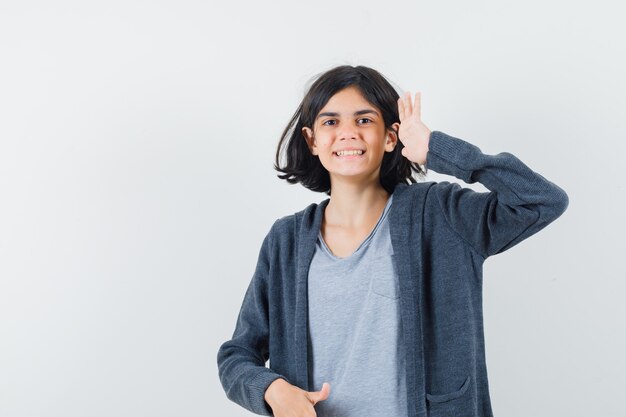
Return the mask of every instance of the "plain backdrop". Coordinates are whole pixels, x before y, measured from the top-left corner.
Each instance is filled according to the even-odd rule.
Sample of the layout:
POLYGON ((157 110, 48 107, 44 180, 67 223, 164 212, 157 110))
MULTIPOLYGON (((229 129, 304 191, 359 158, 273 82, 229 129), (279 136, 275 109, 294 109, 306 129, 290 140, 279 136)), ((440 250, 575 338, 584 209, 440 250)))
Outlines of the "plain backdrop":
MULTIPOLYGON (((367 65, 380 71, 401 91, 421 91, 424 124, 477 145, 487 154, 508 151, 569 193, 569 209, 555 223, 506 252, 487 259, 484 268, 484 304, 487 362, 494 415, 512 417, 585 416, 624 417, 623 392, 626 382, 624 202, 626 30, 616 2, 601 1, 411 1, 219 2, 205 1, 0 1, 0 417, 166 416, 250 416, 249 412, 227 399, 218 377, 216 354, 220 345, 231 337, 243 296, 254 270, 261 241, 275 220, 327 197, 278 179, 272 165, 278 139, 314 76, 337 65, 367 65)), ((428 180, 458 180, 432 172, 428 180)))

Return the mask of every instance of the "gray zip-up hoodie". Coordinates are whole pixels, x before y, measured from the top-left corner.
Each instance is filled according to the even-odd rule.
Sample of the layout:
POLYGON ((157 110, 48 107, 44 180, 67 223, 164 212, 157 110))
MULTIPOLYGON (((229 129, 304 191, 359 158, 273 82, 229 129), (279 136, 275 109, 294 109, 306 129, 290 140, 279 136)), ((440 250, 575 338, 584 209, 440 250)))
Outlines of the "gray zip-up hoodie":
MULTIPOLYGON (((454 176, 469 184, 479 182, 491 191, 481 193, 448 181, 398 184, 393 192, 393 202, 388 213, 394 264, 399 278, 401 319, 406 351, 407 414, 412 417, 492 417, 485 357, 482 305, 482 266, 487 257, 503 252, 547 226, 566 210, 569 200, 564 190, 532 170, 509 152, 487 155, 474 145, 439 131, 432 131, 427 156, 426 169, 454 176)), ((265 389, 276 379, 281 377, 304 390, 313 391, 308 385, 307 348, 308 344, 307 276, 328 198, 318 204, 311 204, 303 210, 276 220, 262 243, 255 270, 243 300, 232 338, 221 345, 217 355, 219 377, 228 398, 256 414, 273 415, 264 398, 265 389)))

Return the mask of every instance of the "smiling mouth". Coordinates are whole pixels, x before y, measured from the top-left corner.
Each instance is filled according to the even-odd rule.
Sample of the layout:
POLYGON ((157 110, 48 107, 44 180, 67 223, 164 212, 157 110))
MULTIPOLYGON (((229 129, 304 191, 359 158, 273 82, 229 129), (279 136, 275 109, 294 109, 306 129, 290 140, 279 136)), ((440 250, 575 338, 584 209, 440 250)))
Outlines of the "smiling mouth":
POLYGON ((350 152, 340 155, 336 152, 332 152, 335 157, 341 158, 352 159, 358 158, 363 156, 366 152, 365 150, 362 150, 360 154, 356 152, 350 152))

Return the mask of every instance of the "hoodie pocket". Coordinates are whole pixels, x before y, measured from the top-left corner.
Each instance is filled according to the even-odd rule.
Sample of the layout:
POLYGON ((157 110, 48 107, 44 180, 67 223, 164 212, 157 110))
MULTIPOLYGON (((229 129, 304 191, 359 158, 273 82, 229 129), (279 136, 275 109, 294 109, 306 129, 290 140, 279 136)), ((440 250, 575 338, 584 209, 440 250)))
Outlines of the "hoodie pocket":
POLYGON ((470 376, 468 376, 460 388, 452 392, 447 393, 443 394, 432 394, 426 393, 426 397, 429 402, 434 404, 445 403, 451 401, 460 397, 468 390, 470 383, 470 376))

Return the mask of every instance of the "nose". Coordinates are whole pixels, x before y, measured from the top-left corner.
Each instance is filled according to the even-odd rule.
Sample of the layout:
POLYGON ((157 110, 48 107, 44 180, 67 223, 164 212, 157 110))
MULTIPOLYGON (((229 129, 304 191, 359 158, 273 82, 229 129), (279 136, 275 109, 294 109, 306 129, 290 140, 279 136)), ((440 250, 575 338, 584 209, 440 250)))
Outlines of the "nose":
POLYGON ((341 129, 338 133, 338 139, 342 140, 357 139, 358 137, 358 132, 355 126, 344 124, 341 129))

